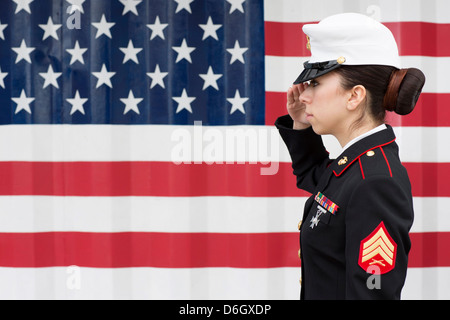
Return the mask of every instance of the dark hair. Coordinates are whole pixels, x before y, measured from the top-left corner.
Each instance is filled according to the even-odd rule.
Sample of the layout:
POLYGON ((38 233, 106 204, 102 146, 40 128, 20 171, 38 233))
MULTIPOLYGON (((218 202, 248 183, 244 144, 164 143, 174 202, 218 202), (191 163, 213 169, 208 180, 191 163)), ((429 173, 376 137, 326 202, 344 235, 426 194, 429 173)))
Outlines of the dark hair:
POLYGON ((365 87, 368 93, 367 104, 370 113, 376 122, 384 124, 386 111, 393 111, 401 115, 409 114, 414 109, 422 89, 425 82, 425 75, 419 70, 414 68, 404 69, 399 69, 390 66, 376 65, 368 65, 348 66, 344 65, 334 71, 341 76, 341 85, 345 90, 349 90, 357 85, 361 85, 365 87))

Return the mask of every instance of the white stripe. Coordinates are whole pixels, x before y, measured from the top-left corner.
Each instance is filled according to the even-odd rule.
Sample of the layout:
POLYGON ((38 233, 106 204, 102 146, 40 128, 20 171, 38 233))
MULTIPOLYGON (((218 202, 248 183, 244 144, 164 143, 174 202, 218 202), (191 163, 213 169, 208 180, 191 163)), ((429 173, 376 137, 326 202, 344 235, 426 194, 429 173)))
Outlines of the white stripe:
POLYGON ((237 269, 233 268, 168 269, 162 268, 119 268, 113 269, 91 268, 81 268, 75 267, 36 268, 0 268, 0 299, 148 299, 155 299, 176 300, 180 299, 199 300, 282 299, 299 299, 299 286, 300 268, 237 269))
MULTIPOLYGON (((436 57, 414 56, 401 56, 401 64, 403 68, 413 67, 418 68, 423 71, 426 76, 426 82, 422 92, 431 93, 450 93, 450 83, 447 72, 450 68, 450 57, 436 57)), ((266 76, 265 81, 266 91, 273 92, 286 92, 303 69, 303 63, 309 59, 309 57, 291 57, 265 56, 265 63, 266 76)))
POLYGON ((258 161, 270 160, 271 151, 266 149, 268 144, 273 143, 274 147, 278 147, 279 135, 275 127, 259 126, 219 126, 207 127, 199 124, 192 126, 153 125, 132 126, 118 125, 20 125, 0 126, 0 150, 9 150, 0 154, 0 161, 177 161, 182 158, 191 161, 207 161, 216 159, 222 161, 242 161, 246 159, 258 161), (225 150, 212 150, 211 146, 221 144, 225 150), (220 151, 217 157, 214 156, 214 151, 220 151), (262 152, 268 152, 266 157, 262 152))
POLYGON ((0 126, 0 147, 7 147, 8 152, 1 152, 0 161, 105 161, 109 160, 114 161, 142 160, 153 161, 167 161, 171 151, 170 137, 172 133, 183 126, 173 126, 157 125, 147 126, 107 125, 11 125, 7 126, 0 126))
MULTIPOLYGON (((11 197, 0 197, 0 232, 37 232, 60 231, 109 232, 123 232, 127 231, 144 232, 193 232, 238 233, 293 232, 297 232, 297 225, 302 215, 305 198, 291 198, 209 197, 57 197, 35 196, 19 196, 11 197)), ((291 183, 296 183, 294 177, 291 183)))
POLYGON ((413 197, 414 212, 415 216, 413 225, 410 231, 416 233, 423 232, 450 232, 450 197, 413 197))
MULTIPOLYGON (((114 126, 104 126, 88 125, 82 126, 60 125, 12 126, 0 126, 0 150, 9 150, 0 154, 0 161, 163 161, 177 163, 185 163, 206 162, 210 164, 232 163, 259 163, 276 173, 278 169, 273 162, 291 162, 287 149, 275 126, 114 126)), ((395 131, 400 149, 401 160, 405 162, 450 162, 450 148, 444 148, 450 135, 450 127, 395 127, 395 131)), ((324 136, 323 139, 332 159, 338 157, 341 152, 341 146, 333 136, 324 136)))
POLYGON ((400 161, 405 162, 450 162, 450 148, 443 148, 442 146, 448 145, 448 137, 450 137, 450 127, 393 127, 396 137, 396 141, 399 146, 400 161))
POLYGON ((331 15, 347 12, 354 12, 368 15, 379 21, 384 22, 411 21, 419 21, 439 23, 450 23, 450 3, 446 0, 431 0, 427 1, 419 0, 387 0, 373 1, 365 0, 359 1, 337 0, 322 0, 318 1, 302 0, 265 0, 264 17, 265 21, 290 22, 312 22, 319 21, 331 15))
POLYGON ((403 300, 450 300, 450 267, 435 267, 433 268, 410 268, 407 272, 407 276, 402 295, 403 300))
MULTIPOLYGON (((295 300, 299 299, 299 289, 300 268, 239 269, 230 268, 171 269, 159 268, 119 268, 113 269, 93 268, 75 267, 31 268, 0 268, 0 300, 45 299, 151 299, 180 300, 267 300, 295 300)), ((408 269, 407 279, 402 294, 402 299, 437 299, 446 300, 450 299, 450 268, 414 268, 408 269)))
MULTIPOLYGON (((2 196, 0 200, 0 232, 49 232, 54 231, 79 232, 201 232, 224 233, 250 233, 297 232, 298 223, 302 217, 303 209, 306 198, 302 197, 268 198, 234 197, 66 197, 22 196, 8 197, 2 196)), ((414 197, 415 220, 411 232, 450 232, 450 208, 450 198, 440 197, 414 197)))

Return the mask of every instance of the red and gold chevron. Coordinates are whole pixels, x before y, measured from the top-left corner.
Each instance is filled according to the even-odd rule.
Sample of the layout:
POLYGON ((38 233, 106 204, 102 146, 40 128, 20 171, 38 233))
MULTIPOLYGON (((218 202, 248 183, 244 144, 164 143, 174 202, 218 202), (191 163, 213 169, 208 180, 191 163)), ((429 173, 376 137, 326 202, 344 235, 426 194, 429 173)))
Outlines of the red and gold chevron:
POLYGON ((369 267, 376 265, 379 269, 379 274, 384 274, 392 270, 395 266, 395 262, 397 249, 397 245, 389 234, 383 222, 381 222, 370 235, 361 241, 358 264, 367 271, 369 267))

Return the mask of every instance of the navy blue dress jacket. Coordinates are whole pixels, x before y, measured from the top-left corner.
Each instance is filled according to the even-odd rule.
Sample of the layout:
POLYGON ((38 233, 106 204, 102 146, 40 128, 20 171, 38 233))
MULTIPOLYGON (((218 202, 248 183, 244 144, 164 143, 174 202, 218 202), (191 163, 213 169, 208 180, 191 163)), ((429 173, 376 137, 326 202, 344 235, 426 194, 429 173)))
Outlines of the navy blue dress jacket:
POLYGON ((275 124, 289 151, 292 161, 293 172, 297 179, 297 186, 311 194, 305 205, 300 231, 301 281, 301 299, 400 299, 407 272, 408 256, 411 246, 409 233, 413 220, 413 205, 410 181, 406 170, 400 160, 392 126, 366 137, 347 148, 337 159, 330 159, 321 139, 311 128, 300 130, 293 130, 293 120, 287 115, 277 119, 275 124))

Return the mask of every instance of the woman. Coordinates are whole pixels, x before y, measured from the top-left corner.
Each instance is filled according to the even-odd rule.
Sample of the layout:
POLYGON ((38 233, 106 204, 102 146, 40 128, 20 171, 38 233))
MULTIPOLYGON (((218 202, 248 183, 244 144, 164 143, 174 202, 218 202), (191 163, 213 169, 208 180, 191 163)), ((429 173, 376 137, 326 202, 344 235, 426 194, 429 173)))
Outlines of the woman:
POLYGON ((396 42, 391 32, 381 24, 361 14, 340 14, 322 20, 319 24, 305 25, 303 29, 308 39, 307 47, 312 51, 311 59, 304 64, 305 68, 287 94, 287 109, 289 114, 276 120, 276 125, 289 150, 298 187, 313 194, 306 202, 300 231, 301 267, 301 299, 399 299, 406 275, 410 242, 409 233, 413 220, 413 206, 410 182, 406 171, 400 161, 393 128, 384 123, 386 111, 393 111, 401 115, 408 114, 414 108, 425 81, 423 73, 417 69, 399 69, 399 57, 396 42), (335 160, 330 159, 320 136, 324 134, 330 134, 335 136, 343 148, 341 155, 335 160))

